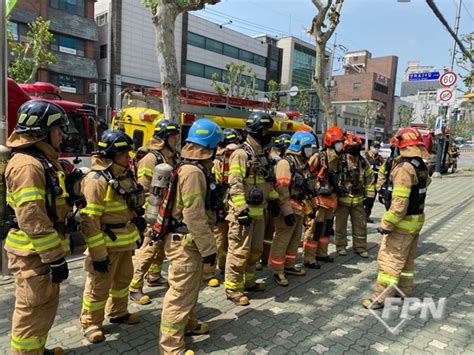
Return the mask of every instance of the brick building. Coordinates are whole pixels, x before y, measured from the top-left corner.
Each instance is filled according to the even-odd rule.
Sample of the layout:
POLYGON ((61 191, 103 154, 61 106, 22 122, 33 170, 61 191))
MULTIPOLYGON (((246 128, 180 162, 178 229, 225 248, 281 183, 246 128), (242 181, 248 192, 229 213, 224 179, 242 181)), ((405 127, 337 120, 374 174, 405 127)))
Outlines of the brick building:
POLYGON ((89 92, 89 84, 97 81, 97 69, 95 59, 97 36, 97 27, 94 20, 94 0, 19 0, 10 15, 10 28, 16 40, 22 40, 26 35, 29 29, 27 24, 33 21, 39 16, 51 21, 50 30, 55 37, 49 48, 55 55, 58 63, 47 66, 49 68, 39 70, 37 74, 37 81, 51 82, 59 87, 62 92, 61 96, 65 99, 81 102, 92 101, 89 92))
MULTIPOLYGON (((337 88, 331 92, 331 99, 334 101, 357 101, 372 100, 381 102, 383 106, 380 110, 373 129, 375 132, 384 133, 384 135, 390 135, 392 131, 394 94, 395 89, 398 60, 398 56, 389 56, 373 58, 371 53, 366 50, 351 52, 346 53, 344 60, 345 74, 333 77, 337 88)), ((363 127, 362 121, 359 127, 363 127)))

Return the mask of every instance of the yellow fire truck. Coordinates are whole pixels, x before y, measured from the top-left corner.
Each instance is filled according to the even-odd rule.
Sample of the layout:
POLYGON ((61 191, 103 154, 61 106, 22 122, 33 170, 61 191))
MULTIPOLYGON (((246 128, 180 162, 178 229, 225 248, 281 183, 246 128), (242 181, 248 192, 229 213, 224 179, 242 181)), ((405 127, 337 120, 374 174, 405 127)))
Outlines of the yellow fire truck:
MULTIPOLYGON (((271 110, 271 104, 259 101, 239 98, 232 98, 210 93, 181 89, 180 96, 181 108, 180 121, 182 128, 182 141, 186 138, 189 128, 197 118, 210 118, 222 128, 232 128, 240 130, 244 128, 247 117, 251 111, 260 110, 271 110)), ((113 113, 111 125, 113 129, 120 129, 133 138, 136 148, 143 146, 152 136, 157 123, 163 118, 161 97, 163 92, 159 88, 149 90, 144 94, 139 92, 129 91, 123 93, 123 102, 124 108, 113 113)), ((281 113, 275 114, 275 123, 271 131, 274 136, 284 133, 292 133, 299 130, 313 131, 310 126, 292 119, 297 113, 281 113)))

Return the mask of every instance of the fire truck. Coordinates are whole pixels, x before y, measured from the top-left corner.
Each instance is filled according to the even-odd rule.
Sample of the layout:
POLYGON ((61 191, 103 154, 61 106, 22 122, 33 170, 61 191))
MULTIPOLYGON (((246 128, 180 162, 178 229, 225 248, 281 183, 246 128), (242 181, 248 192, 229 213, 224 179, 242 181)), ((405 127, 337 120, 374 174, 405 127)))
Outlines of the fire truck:
POLYGON ((7 116, 8 124, 8 135, 10 135, 16 124, 17 116, 17 112, 20 106, 25 102, 32 99, 44 99, 54 103, 62 107, 68 115, 69 123, 67 131, 67 135, 63 141, 61 157, 66 159, 79 167, 90 167, 90 154, 95 148, 95 143, 97 140, 97 120, 95 114, 95 106, 84 103, 79 103, 62 99, 60 95, 61 91, 58 87, 50 83, 42 82, 37 82, 33 84, 18 84, 12 79, 8 77, 8 112, 7 116))
MULTIPOLYGON (((226 128, 243 129, 250 112, 259 110, 268 111, 272 109, 271 104, 255 100, 240 98, 229 97, 212 93, 188 90, 183 88, 180 92, 180 99, 181 111, 179 119, 182 127, 182 142, 186 138, 190 127, 196 119, 203 118, 211 119, 224 129, 226 128)), ((162 90, 158 88, 151 88, 144 93, 133 91, 123 92, 122 100, 124 108, 112 113, 112 128, 122 130, 134 139, 135 148, 143 146, 152 136, 157 122, 164 118, 162 107, 162 90)), ((277 112, 274 117, 275 121, 271 132, 272 136, 284 133, 292 133, 299 130, 312 131, 311 127, 294 119, 298 117, 298 112, 277 112)))
MULTIPOLYGON (((438 145, 438 143, 436 140, 435 132, 432 130, 428 130, 425 124, 412 124, 411 126, 418 129, 422 137, 425 147, 430 154, 430 159, 426 163, 431 176, 435 170, 438 145)), ((447 155, 451 141, 451 133, 449 129, 445 128, 442 133, 444 140, 442 156, 441 173, 447 173, 449 166, 449 160, 447 155)))

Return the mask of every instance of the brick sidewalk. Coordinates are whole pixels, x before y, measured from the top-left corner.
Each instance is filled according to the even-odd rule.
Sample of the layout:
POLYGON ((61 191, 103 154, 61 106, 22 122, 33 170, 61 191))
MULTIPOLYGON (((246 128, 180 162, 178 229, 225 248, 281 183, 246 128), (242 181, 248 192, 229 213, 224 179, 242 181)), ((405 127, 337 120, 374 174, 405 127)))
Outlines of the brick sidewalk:
MULTIPOLYGON (((334 264, 324 264, 321 270, 309 270, 305 277, 290 277, 290 286, 284 289, 274 283, 267 269, 259 275, 268 280, 267 292, 252 295, 250 307, 237 307, 225 299, 222 286, 214 289, 204 288, 199 296, 198 317, 210 323, 211 335, 189 338, 188 343, 192 349, 200 353, 242 354, 250 353, 261 354, 344 353, 390 353, 394 354, 441 353, 445 354, 474 353, 473 315, 474 293, 473 255, 474 205, 474 174, 467 172, 434 180, 428 191, 427 217, 418 251, 414 296, 422 297, 431 296, 435 299, 447 297, 445 317, 440 321, 416 319, 408 321, 398 336, 390 334, 371 313, 360 306, 361 299, 369 295, 376 276, 376 257, 380 236, 375 234, 376 223, 369 225, 370 259, 362 259, 349 251, 348 257, 338 257, 334 264)), ((147 289, 153 298, 152 305, 139 307, 131 303, 130 311, 141 311, 142 323, 133 327, 105 324, 107 342, 90 346, 80 333, 78 318, 80 313, 84 276, 81 261, 70 262, 71 276, 62 288, 60 309, 48 341, 49 346, 61 345, 71 354, 157 354, 159 320, 164 289, 147 289)), ((14 300, 13 287, 11 283, 4 286, 0 299, 0 352, 8 352, 10 319, 14 300)), ((377 223, 383 211, 378 203, 373 213, 377 223)))

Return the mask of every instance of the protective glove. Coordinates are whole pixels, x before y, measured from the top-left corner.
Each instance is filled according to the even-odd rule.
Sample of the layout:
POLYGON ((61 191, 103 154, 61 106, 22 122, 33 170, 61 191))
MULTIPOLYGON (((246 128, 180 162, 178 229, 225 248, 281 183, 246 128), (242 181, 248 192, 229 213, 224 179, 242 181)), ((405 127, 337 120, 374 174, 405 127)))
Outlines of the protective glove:
POLYGON ((381 204, 385 205, 384 194, 383 196, 384 192, 380 191, 379 191, 378 195, 378 199, 381 204))
POLYGON ((290 214, 286 216, 285 215, 284 220, 286 225, 289 226, 294 226, 296 222, 296 220, 294 214, 290 214))
POLYGON ((247 226, 247 227, 251 225, 252 221, 251 217, 249 216, 249 212, 248 210, 244 210, 238 215, 237 219, 239 224, 243 226, 247 226))
POLYGON ((280 213, 280 207, 278 201, 279 200, 270 200, 272 201, 268 201, 268 210, 270 213, 272 217, 278 217, 280 213))
POLYGON ((365 199, 363 204, 366 211, 368 211, 372 209, 374 204, 375 199, 370 197, 365 198, 365 199))
POLYGON ((68 278, 69 274, 68 266, 66 261, 64 257, 54 262, 50 263, 51 272, 52 276, 52 282, 55 283, 60 283, 66 279, 68 278))
POLYGON ((383 235, 387 235, 391 233, 391 231, 386 230, 380 227, 379 227, 375 230, 377 230, 377 232, 383 235))
POLYGON ((217 254, 215 253, 213 254, 212 254, 202 258, 202 262, 205 264, 209 264, 210 266, 214 266, 216 264, 217 254))
POLYGON ((144 217, 136 217, 132 218, 132 223, 134 223, 137 228, 139 232, 139 233, 143 233, 145 230, 147 226, 147 224, 144 217))
POLYGON ((109 268, 109 259, 107 256, 106 259, 101 261, 93 261, 93 267, 95 271, 102 273, 107 273, 109 268))

